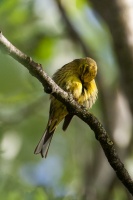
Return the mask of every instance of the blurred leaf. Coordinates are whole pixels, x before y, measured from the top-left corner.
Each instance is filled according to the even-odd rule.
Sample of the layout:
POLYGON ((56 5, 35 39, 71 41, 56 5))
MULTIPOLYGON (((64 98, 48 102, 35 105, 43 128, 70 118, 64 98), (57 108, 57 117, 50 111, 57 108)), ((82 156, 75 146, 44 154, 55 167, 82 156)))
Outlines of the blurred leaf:
POLYGON ((55 43, 53 39, 49 38, 45 38, 43 39, 39 42, 38 46, 35 50, 35 52, 36 56, 40 59, 47 59, 51 57, 53 53, 53 48, 55 43))

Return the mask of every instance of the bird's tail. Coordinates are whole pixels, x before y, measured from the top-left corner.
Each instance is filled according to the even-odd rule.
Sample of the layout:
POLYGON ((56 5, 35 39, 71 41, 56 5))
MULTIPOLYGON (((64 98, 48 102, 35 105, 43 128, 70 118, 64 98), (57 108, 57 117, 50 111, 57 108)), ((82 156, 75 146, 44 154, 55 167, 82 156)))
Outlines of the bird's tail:
POLYGON ((47 126, 47 127, 41 139, 35 149, 34 154, 38 154, 40 153, 42 157, 45 157, 46 159, 50 145, 54 132, 56 128, 56 126, 54 126, 54 129, 53 127, 51 131, 50 128, 49 122, 47 126))

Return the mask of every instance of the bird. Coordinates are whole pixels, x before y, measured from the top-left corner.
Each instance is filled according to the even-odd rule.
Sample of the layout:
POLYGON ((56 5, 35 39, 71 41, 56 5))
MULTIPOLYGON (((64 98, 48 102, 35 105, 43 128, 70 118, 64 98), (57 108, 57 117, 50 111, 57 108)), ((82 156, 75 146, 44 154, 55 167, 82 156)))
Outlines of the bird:
MULTIPOLYGON (((72 94, 73 98, 82 106, 83 106, 88 109, 90 109, 95 102, 97 98, 98 94, 98 90, 96 85, 95 78, 97 74, 97 65, 95 61, 91 58, 89 57, 84 57, 86 58, 82 58, 76 59, 66 64, 55 72, 52 78, 57 85, 65 91, 71 94, 72 94)), ((64 104, 58 100, 51 94, 50 97, 50 104, 49 117, 47 125, 42 137, 35 149, 34 154, 41 154, 41 156, 46 158, 47 156, 51 141, 54 133, 56 129, 60 122, 64 119, 64 122, 62 128, 65 131, 70 123, 74 115, 70 112, 64 104)))

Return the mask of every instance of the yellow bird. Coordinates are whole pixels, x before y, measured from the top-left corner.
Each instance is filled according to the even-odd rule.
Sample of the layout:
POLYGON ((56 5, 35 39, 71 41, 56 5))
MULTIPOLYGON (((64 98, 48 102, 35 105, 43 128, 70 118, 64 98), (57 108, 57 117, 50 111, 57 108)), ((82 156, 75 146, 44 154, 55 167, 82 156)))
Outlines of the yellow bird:
MULTIPOLYGON (((85 58, 77 59, 76 59, 69 63, 65 65, 61 68, 53 75, 53 79, 56 83, 58 85, 64 90, 72 94, 74 99, 81 105, 85 106, 86 108, 90 109, 91 107, 95 102, 97 98, 98 90, 94 79, 95 79, 97 72, 97 66, 96 62, 92 59, 88 57, 85 58)), ((73 116, 71 113, 69 113, 65 105, 61 102, 51 95, 50 100, 51 100, 48 123, 45 131, 43 135, 34 152, 36 154, 41 154, 41 156, 46 158, 48 151, 54 132, 57 127, 57 126, 64 118, 63 130, 66 130, 73 116)))

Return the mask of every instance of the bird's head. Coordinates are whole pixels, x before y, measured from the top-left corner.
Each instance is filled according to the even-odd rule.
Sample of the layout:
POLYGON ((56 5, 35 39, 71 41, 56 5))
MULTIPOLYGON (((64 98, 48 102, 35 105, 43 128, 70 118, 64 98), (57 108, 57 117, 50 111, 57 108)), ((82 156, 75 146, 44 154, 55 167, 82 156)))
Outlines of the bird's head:
POLYGON ((79 71, 81 79, 85 84, 85 82, 89 82, 91 81, 96 77, 97 71, 97 66, 96 62, 92 59, 88 57, 81 59, 81 61, 79 67, 79 71))

